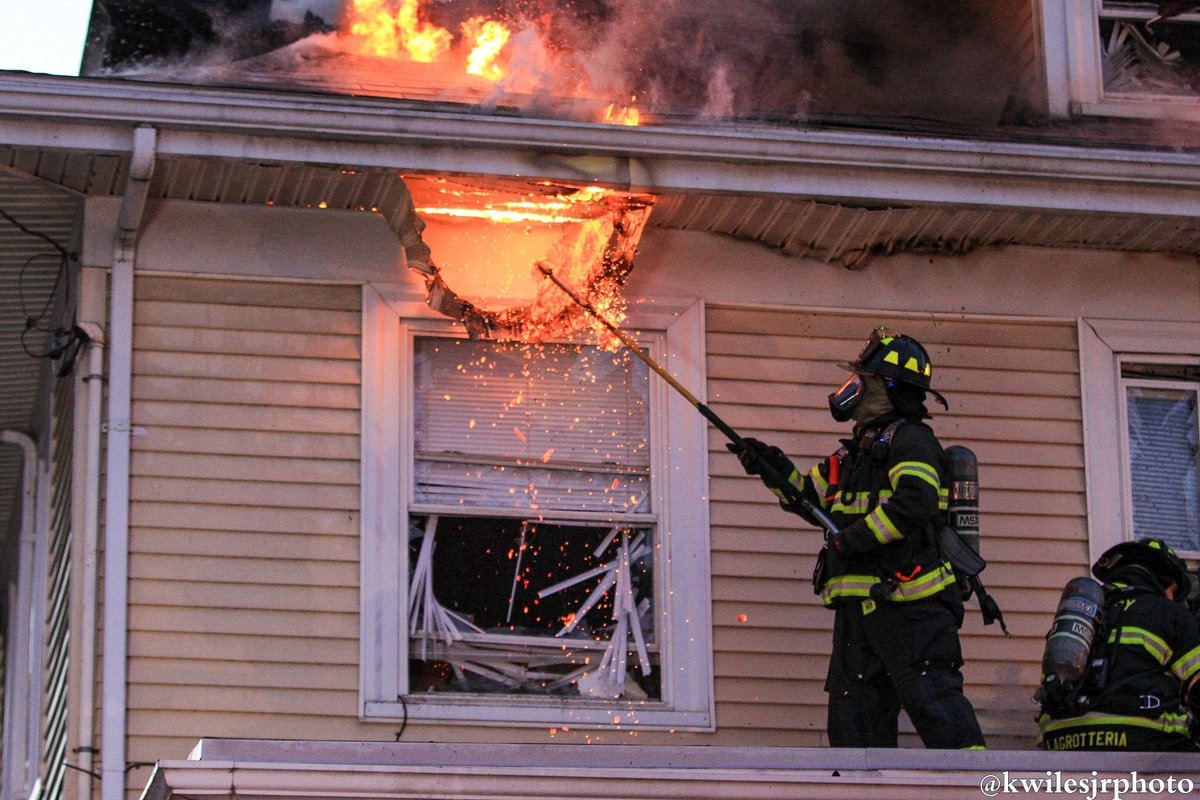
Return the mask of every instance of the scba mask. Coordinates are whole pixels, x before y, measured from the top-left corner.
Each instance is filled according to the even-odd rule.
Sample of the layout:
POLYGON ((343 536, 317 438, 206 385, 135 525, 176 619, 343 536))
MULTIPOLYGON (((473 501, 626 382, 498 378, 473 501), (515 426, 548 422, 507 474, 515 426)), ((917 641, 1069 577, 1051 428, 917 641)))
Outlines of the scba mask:
POLYGON ((831 415, 835 421, 844 422, 852 419, 854 411, 861 403, 866 390, 863 378, 857 374, 852 374, 839 389, 827 396, 831 415))

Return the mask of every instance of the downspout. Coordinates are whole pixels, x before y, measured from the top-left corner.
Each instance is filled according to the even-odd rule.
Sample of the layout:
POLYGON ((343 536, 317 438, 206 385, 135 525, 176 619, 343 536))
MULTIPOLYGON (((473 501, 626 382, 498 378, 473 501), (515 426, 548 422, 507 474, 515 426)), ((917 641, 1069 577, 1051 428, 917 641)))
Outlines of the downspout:
MULTIPOLYGON (((32 653, 31 642, 34 608, 33 597, 36 533, 37 448, 33 439, 19 431, 5 430, 0 433, 0 443, 18 446, 23 450, 22 512, 17 559, 17 598, 9 613, 17 622, 15 639, 9 642, 14 656, 8 663, 18 670, 13 677, 21 677, 16 684, 9 682, 5 705, 4 800, 17 800, 28 795, 38 766, 30 761, 38 755, 36 733, 31 738, 30 727, 35 714, 40 717, 40 705, 33 696, 32 653)), ((41 729, 35 723, 32 727, 35 732, 41 729)))
POLYGON ((125 800, 127 688, 128 565, 133 308, 136 249, 155 161, 157 137, 154 127, 142 126, 135 129, 128 178, 121 205, 115 241, 110 290, 108 416, 105 505, 104 597, 101 800, 125 800))
POLYGON ((86 383, 84 492, 82 519, 81 616, 79 636, 80 684, 76 755, 78 800, 90 800, 93 790, 95 755, 94 727, 96 635, 96 611, 97 558, 99 541, 101 430, 103 406, 103 333, 99 327, 86 322, 81 322, 89 337, 87 371, 82 380, 86 383))

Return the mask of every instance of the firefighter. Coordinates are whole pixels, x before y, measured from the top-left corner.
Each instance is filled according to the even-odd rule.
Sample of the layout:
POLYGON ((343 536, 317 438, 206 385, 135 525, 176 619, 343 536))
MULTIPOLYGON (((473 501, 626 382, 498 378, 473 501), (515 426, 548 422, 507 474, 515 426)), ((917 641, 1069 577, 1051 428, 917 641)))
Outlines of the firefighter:
MULTIPOLYGON (((829 398, 830 413, 839 422, 855 421, 852 432, 839 449, 802 476, 780 449, 749 438, 741 448, 731 446, 750 475, 762 475, 762 462, 787 479, 832 520, 840 532, 829 537, 818 558, 812 586, 834 613, 833 647, 825 687, 828 697, 827 731, 831 747, 897 747, 899 711, 904 708, 926 748, 982 748, 985 742, 971 705, 963 692, 962 659, 958 633, 965 611, 951 566, 939 555, 935 531, 945 520, 948 496, 946 455, 930 427, 922 421, 930 418, 924 402, 930 393, 946 408, 946 400, 931 388, 932 366, 927 351, 913 338, 877 328, 854 363, 840 365, 852 374, 829 398)), ((780 503, 791 512, 809 517, 785 499, 780 503)), ((777 496, 785 496, 764 477, 777 496)))
POLYGON ((1105 585, 1101 626, 1082 678, 1055 691, 1038 695, 1042 703, 1038 746, 1048 750, 1135 751, 1184 751, 1196 749, 1189 734, 1189 719, 1200 706, 1200 629, 1185 604, 1191 584, 1186 565, 1162 540, 1144 538, 1115 545, 1103 554, 1092 568, 1093 575, 1105 585))

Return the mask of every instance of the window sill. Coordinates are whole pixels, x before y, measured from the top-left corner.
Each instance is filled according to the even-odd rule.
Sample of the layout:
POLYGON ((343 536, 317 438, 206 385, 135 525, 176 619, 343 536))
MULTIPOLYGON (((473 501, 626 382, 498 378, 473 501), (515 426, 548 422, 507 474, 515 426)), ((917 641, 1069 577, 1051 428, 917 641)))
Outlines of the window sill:
POLYGON ((674 731, 711 732, 715 730, 712 712, 707 710, 688 711, 668 708, 664 703, 648 701, 623 702, 619 701, 503 695, 489 696, 472 696, 469 701, 460 696, 428 694, 407 695, 402 702, 366 702, 361 719, 366 722, 397 723, 466 723, 475 725, 513 727, 565 727, 583 729, 665 730, 674 731))

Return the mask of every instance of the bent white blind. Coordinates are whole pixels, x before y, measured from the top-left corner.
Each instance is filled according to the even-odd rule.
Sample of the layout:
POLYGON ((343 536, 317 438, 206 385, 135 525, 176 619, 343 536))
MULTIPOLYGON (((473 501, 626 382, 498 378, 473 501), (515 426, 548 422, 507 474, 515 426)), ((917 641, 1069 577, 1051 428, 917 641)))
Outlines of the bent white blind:
POLYGON ((1185 385, 1165 383, 1157 386, 1147 381, 1129 381, 1126 390, 1134 536, 1160 538, 1177 550, 1200 551, 1200 423, 1197 413, 1197 389, 1185 385))
POLYGON ((414 341, 414 502, 419 505, 520 510, 651 513, 648 369, 626 351, 612 353, 595 346, 558 344, 522 345, 437 337, 417 337, 414 341))

